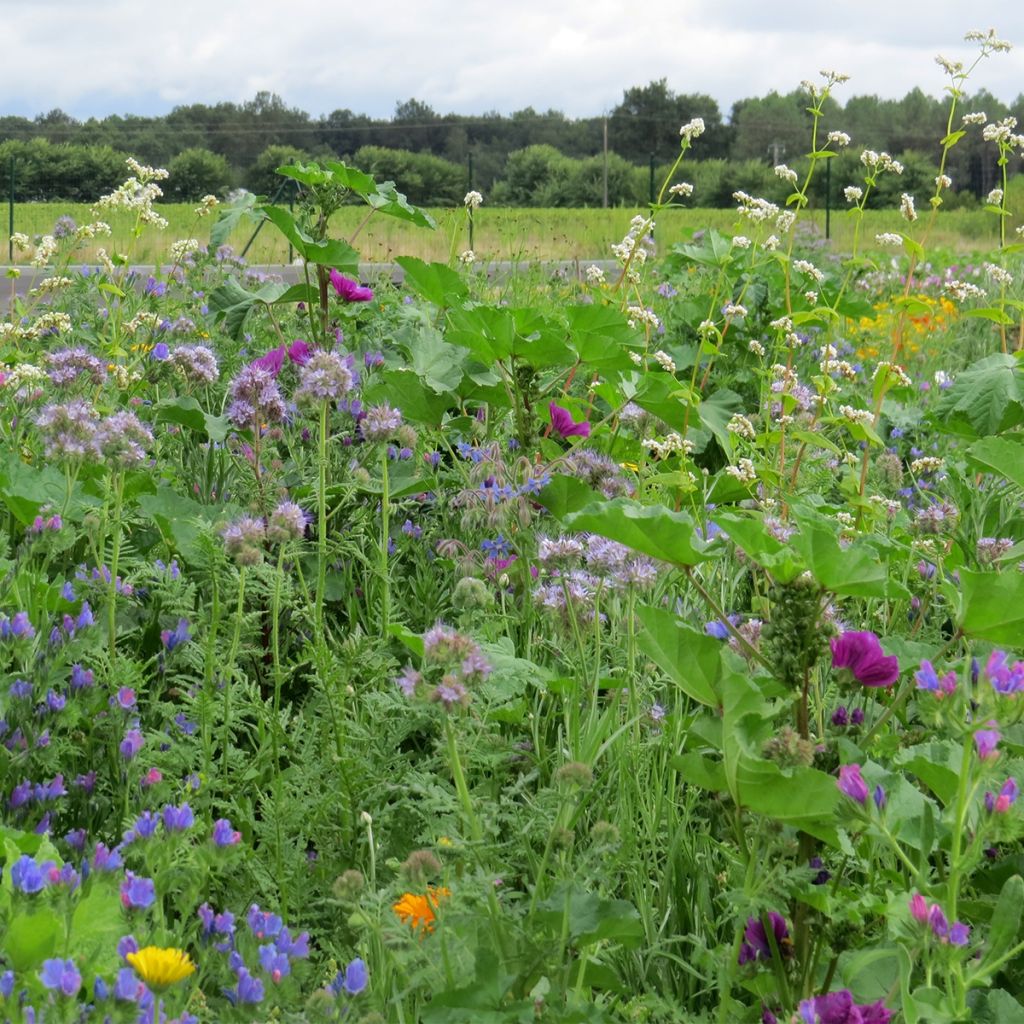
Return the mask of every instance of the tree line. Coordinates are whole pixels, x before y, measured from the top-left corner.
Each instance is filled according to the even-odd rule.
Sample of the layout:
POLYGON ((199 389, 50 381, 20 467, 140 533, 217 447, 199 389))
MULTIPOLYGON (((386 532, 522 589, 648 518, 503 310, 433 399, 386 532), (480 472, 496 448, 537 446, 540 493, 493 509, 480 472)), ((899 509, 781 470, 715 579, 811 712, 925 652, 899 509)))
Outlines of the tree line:
MULTIPOLYGON (((713 97, 697 93, 674 93, 663 79, 625 90, 621 103, 605 115, 573 119, 556 110, 472 115, 440 114, 416 98, 400 102, 389 120, 341 109, 315 118, 267 91, 244 103, 188 104, 161 116, 116 115, 79 121, 59 109, 34 117, 0 116, 0 195, 8 196, 10 163, 15 161, 15 199, 89 201, 123 180, 125 154, 170 169, 166 198, 190 201, 239 186, 269 196, 279 187, 273 168, 294 159, 341 158, 379 177, 393 178, 412 201, 426 205, 453 205, 472 187, 486 193, 489 203, 531 206, 592 206, 641 204, 649 200, 651 177, 658 181, 678 152, 678 127, 695 117, 703 118, 707 130, 697 142, 684 176, 695 184, 694 203, 704 206, 730 205, 735 189, 781 198, 787 190, 771 171, 776 162, 799 168, 810 138, 806 94, 798 91, 737 100, 726 119, 713 97)), ((884 150, 901 159, 908 171, 887 190, 930 192, 947 126, 948 103, 915 89, 899 100, 860 95, 827 104, 824 128, 845 131, 854 139, 850 150, 832 162, 832 193, 860 179, 856 166, 861 149, 884 150)), ((974 203, 1000 182, 996 147, 974 128, 951 152, 946 171, 953 179, 957 203, 974 203)), ((1008 105, 983 90, 964 99, 958 113, 984 111, 992 121, 1013 115, 1024 124, 1024 93, 1008 105)), ((891 199, 883 189, 878 203, 891 199)), ((823 200, 823 178, 816 199, 823 200)))

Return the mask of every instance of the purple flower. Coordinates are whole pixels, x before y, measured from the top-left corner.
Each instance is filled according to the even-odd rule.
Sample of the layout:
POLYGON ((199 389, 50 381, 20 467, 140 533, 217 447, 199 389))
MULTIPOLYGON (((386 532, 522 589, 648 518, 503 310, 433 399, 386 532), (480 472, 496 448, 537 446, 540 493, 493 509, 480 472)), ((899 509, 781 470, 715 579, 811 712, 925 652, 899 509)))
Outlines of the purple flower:
POLYGON ((174 631, 166 630, 161 631, 161 638, 164 646, 168 651, 172 651, 179 645, 185 643, 192 638, 189 629, 190 624, 188 620, 184 618, 180 618, 177 626, 174 631))
POLYGON ((120 894, 122 905, 127 909, 145 909, 152 905, 155 899, 155 884, 153 879, 134 875, 131 871, 126 871, 125 878, 120 887, 120 894))
POLYGON ((832 659, 833 669, 847 668, 858 682, 870 687, 889 687, 896 681, 899 675, 898 657, 884 655, 879 639, 873 632, 844 632, 838 637, 831 640, 832 659))
MULTIPOLYGON (((743 964, 758 960, 770 960, 772 956, 772 945, 765 928, 765 923, 762 918, 750 917, 747 922, 739 955, 739 963, 743 964)), ((785 919, 778 913, 771 911, 766 914, 773 934, 775 947, 784 958, 789 955, 792 945, 785 919)))
POLYGON ((123 864, 119 848, 111 850, 101 842, 97 842, 94 852, 92 865, 94 870, 112 872, 121 868, 123 864))
POLYGON ((259 358, 253 361, 251 365, 255 367, 268 372, 276 377, 279 373, 283 366, 286 355, 286 346, 282 344, 276 348, 272 349, 259 358))
POLYGON ((287 955, 278 951, 277 947, 273 944, 267 944, 259 947, 259 957, 262 968, 271 978, 274 983, 278 984, 283 977, 291 974, 290 962, 287 955))
POLYGON ((1019 794, 1019 786, 1013 777, 1007 779, 1001 788, 997 797, 990 792, 985 793, 985 805, 988 813, 1006 813, 1011 805, 1015 802, 1019 794))
POLYGON ((128 1002, 138 1002, 147 992, 146 986, 137 976, 131 967, 124 967, 119 970, 113 989, 113 995, 116 1000, 128 1002))
POLYGON ((861 775, 860 765, 856 764, 840 766, 837 785, 842 793, 862 806, 866 804, 869 794, 869 790, 867 784, 861 775))
POLYGON ((366 989, 369 980, 367 966, 361 958, 356 958, 347 965, 344 971, 339 971, 329 987, 335 995, 346 994, 350 996, 357 996, 366 989))
POLYGON ((94 673, 90 670, 84 669, 81 665, 76 663, 72 666, 70 679, 70 683, 72 690, 78 690, 91 687, 94 681, 94 673))
POLYGON ((82 979, 72 959, 46 959, 43 963, 39 976, 44 986, 70 998, 75 996, 81 987, 82 979))
POLYGON ((330 281, 339 297, 346 302, 366 302, 372 300, 374 294, 371 288, 362 286, 356 281, 343 275, 333 268, 330 273, 330 281))
POLYGON ((226 989, 225 994, 232 1005, 243 1004, 256 1004, 262 1001, 264 997, 264 990, 262 981, 252 976, 246 967, 242 966, 237 970, 237 987, 233 989, 226 989))
POLYGON ((119 749, 123 757, 127 760, 131 760, 139 753, 144 743, 144 738, 142 733, 137 727, 133 727, 126 732, 124 737, 119 746, 119 749))
POLYGON ((0 996, 5 999, 9 998, 13 992, 15 980, 13 971, 8 970, 0 974, 0 996))
POLYGON ((552 402, 548 405, 552 430, 561 437, 565 438, 573 436, 590 437, 591 427, 590 422, 584 421, 575 422, 568 411, 552 402))
POLYGON ((185 831, 194 824, 194 815, 187 801, 179 808, 169 804, 163 808, 162 815, 165 830, 169 832, 185 831))
POLYGON ((998 757, 998 745, 1001 735, 994 721, 987 722, 988 728, 975 731, 974 738, 978 756, 982 760, 988 760, 998 757))
POLYGON ((136 706, 136 695, 134 689, 129 687, 121 687, 111 700, 111 704, 115 704, 121 709, 125 711, 130 711, 136 706))
POLYGON ((893 1013, 880 1000, 872 1004, 856 1005, 849 990, 843 990, 802 1001, 799 1006, 799 1014, 802 1024, 889 1024, 893 1013))
POLYGON ((940 699, 955 692, 957 681, 955 672, 951 670, 940 678, 937 674, 931 662, 923 659, 919 670, 914 675, 918 689, 925 690, 932 692, 940 699))
POLYGON ((26 894, 34 894, 39 892, 47 885, 50 869, 55 867, 54 863, 49 861, 40 865, 31 857, 23 854, 13 865, 10 869, 10 877, 13 887, 17 890, 26 894))
POLYGON ((270 912, 262 912, 257 904, 252 904, 247 914, 247 922, 254 936, 258 939, 262 939, 266 937, 275 937, 282 931, 283 923, 280 917, 270 912))
POLYGON ((241 833, 233 829, 231 823, 228 819, 222 818, 214 822, 212 833, 212 839, 215 845, 219 847, 225 847, 237 845, 241 840, 241 833))

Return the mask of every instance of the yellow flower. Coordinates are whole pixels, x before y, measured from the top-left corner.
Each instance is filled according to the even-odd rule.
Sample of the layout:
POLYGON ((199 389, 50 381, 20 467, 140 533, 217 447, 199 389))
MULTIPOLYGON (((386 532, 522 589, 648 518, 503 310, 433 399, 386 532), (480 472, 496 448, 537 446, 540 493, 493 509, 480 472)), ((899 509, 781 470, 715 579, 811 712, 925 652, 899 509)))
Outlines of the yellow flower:
POLYGON ((190 976, 197 968, 185 951, 175 948, 162 948, 154 946, 149 946, 126 955, 126 959, 141 979, 150 987, 160 989, 190 976))
POLYGON ((434 931, 435 912, 442 901, 450 897, 450 890, 446 888, 429 887, 427 895, 404 893, 392 909, 403 923, 408 923, 414 932, 419 930, 423 935, 434 931))

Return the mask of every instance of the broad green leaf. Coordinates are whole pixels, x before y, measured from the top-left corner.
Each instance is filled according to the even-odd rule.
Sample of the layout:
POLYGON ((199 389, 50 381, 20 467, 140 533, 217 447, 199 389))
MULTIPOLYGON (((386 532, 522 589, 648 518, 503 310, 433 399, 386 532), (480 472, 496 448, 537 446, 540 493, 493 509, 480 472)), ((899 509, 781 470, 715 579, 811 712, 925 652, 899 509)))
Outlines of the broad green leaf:
POLYGON ((569 305, 564 311, 570 331, 569 343, 580 363, 595 370, 627 369, 632 366, 628 350, 640 347, 640 339, 637 331, 630 327, 625 316, 616 307, 596 305, 569 305))
POLYGON ((670 762, 672 768, 679 772, 683 782, 694 785, 713 793, 725 792, 728 787, 723 763, 696 752, 689 752, 672 758, 670 762))
POLYGON ((125 922, 117 885, 113 879, 105 878, 101 875, 94 878, 86 895, 80 899, 72 915, 68 946, 74 949, 76 958, 91 963, 96 971, 114 971, 118 963, 117 942, 125 933, 125 922))
POLYGON ((1024 488, 1024 437, 1018 435, 987 437, 970 446, 966 452, 968 458, 973 465, 987 472, 994 473, 1024 488))
POLYGON ((835 842, 834 814, 841 797, 834 777, 811 767, 796 767, 784 773, 776 762, 744 757, 739 762, 736 778, 740 803, 751 810, 783 823, 795 826, 825 841, 835 842))
POLYGON ((725 427, 734 415, 743 411, 743 401, 738 394, 728 389, 720 389, 698 404, 696 409, 700 423, 712 433, 726 453, 732 453, 732 439, 725 427))
POLYGON ((788 583, 805 571, 806 565, 795 551, 772 535, 765 526, 761 516, 722 511, 713 514, 712 519, 747 556, 767 570, 781 583, 788 583))
POLYGON ((826 589, 840 595, 860 597, 886 597, 889 580, 887 566, 876 550, 857 540, 844 547, 840 546, 837 533, 822 523, 805 520, 801 522, 800 530, 791 538, 790 543, 803 557, 814 578, 826 589))
POLYGON ((589 506, 566 517, 566 526, 574 530, 596 533, 660 560, 679 566, 693 566, 711 557, 705 553, 707 546, 697 535, 694 522, 688 513, 671 511, 661 505, 645 505, 632 499, 617 498, 589 506))
POLYGON ((160 400, 153 408, 154 414, 154 423, 172 423, 186 427, 192 431, 206 433, 206 415, 195 398, 188 395, 160 400))
POLYGON ((448 343, 437 329, 428 323, 407 323, 395 333, 394 341, 408 352, 413 370, 434 393, 455 393, 463 377, 463 367, 467 359, 467 353, 463 348, 448 343))
POLYGON ((44 961, 54 955, 62 930, 60 920, 52 910, 45 908, 32 913, 19 913, 8 922, 3 941, 5 954, 15 972, 26 973, 38 969, 44 961))
POLYGON ((952 386, 941 396, 930 419, 933 426, 944 432, 974 438, 1003 433, 1024 421, 1024 398, 1017 361, 1012 356, 997 353, 978 361, 959 374, 952 386))
POLYGON ((616 942, 628 946, 636 946, 643 938, 643 926, 638 912, 632 903, 621 899, 610 899, 586 892, 572 883, 563 883, 550 897, 538 904, 537 919, 549 928, 554 935, 561 934, 564 918, 568 918, 568 932, 571 943, 578 949, 602 941, 616 942))
POLYGON ((443 263, 427 263, 417 257, 396 257, 396 262, 404 272, 404 284, 422 298, 441 308, 459 305, 468 295, 468 289, 464 279, 455 271, 443 263))
POLYGON ((1000 573, 960 569, 961 599, 959 625, 967 635, 999 644, 1019 646, 1024 635, 1024 575, 1016 572, 1000 573))
POLYGON ((578 478, 555 474, 537 496, 536 501, 543 506, 556 518, 561 519, 570 513, 578 511, 588 505, 602 500, 600 495, 578 478))
POLYGON ((959 316, 966 318, 979 318, 986 319, 996 324, 1006 326, 1013 325, 1015 321, 1002 309, 995 307, 985 307, 983 308, 974 308, 962 311, 959 316))
POLYGON ((1005 881, 994 911, 988 932, 988 942, 982 960, 975 970, 983 976, 987 975, 989 967, 1002 957, 1016 942, 1020 931, 1022 911, 1024 911, 1024 880, 1019 874, 1014 874, 1005 881))
POLYGON ((255 210, 257 198, 250 193, 244 193, 242 198, 228 206, 222 206, 210 232, 210 247, 215 249, 226 243, 232 232, 244 222, 253 225, 259 223, 259 217, 255 210))
POLYGON ((413 370, 405 368, 394 368, 386 370, 376 378, 372 384, 364 389, 364 400, 369 403, 388 401, 401 409, 406 420, 439 427, 445 414, 456 402, 452 395, 438 394, 426 386, 413 370))
POLYGON ((699 703, 715 707, 722 703, 716 688, 723 672, 722 642, 691 628, 670 611, 652 606, 637 607, 637 616, 644 628, 638 639, 639 646, 682 690, 699 703))

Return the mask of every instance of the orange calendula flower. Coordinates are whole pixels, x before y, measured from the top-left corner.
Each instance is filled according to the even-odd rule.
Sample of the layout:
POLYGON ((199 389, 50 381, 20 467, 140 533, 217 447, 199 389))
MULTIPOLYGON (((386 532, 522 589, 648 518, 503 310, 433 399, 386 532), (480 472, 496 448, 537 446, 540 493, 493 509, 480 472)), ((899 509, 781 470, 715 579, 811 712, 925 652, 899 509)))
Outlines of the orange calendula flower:
POLYGON ((451 894, 449 889, 444 887, 430 887, 426 895, 404 893, 392 909, 403 923, 408 923, 414 932, 418 931, 422 934, 433 932, 437 909, 442 901, 447 900, 451 894))
POLYGON ((152 988, 158 989, 168 986, 189 976, 197 969, 185 951, 175 948, 165 948, 149 946, 126 955, 126 960, 144 982, 152 988))

